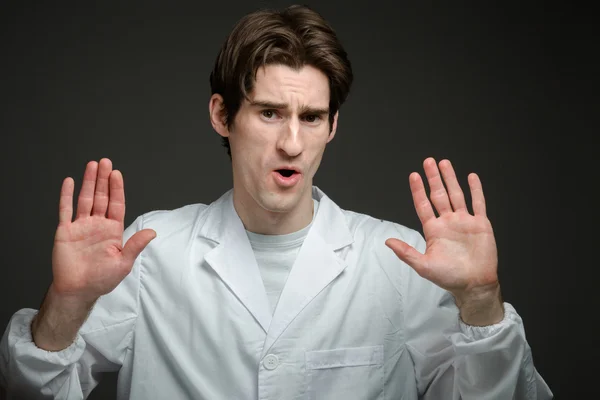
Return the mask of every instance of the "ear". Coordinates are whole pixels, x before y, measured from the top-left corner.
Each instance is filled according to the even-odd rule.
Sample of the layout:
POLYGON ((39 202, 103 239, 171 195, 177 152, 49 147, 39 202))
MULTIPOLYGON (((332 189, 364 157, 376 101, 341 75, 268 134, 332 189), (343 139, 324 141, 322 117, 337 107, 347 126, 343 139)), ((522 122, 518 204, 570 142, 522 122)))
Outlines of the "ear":
POLYGON ((327 140, 327 143, 329 143, 334 137, 336 133, 338 120, 339 114, 339 109, 334 116, 332 127, 331 131, 327 140))
POLYGON ((229 130, 225 122, 225 111, 223 97, 219 94, 213 94, 209 101, 209 115, 211 124, 214 129, 220 136, 225 137, 229 137, 229 130))

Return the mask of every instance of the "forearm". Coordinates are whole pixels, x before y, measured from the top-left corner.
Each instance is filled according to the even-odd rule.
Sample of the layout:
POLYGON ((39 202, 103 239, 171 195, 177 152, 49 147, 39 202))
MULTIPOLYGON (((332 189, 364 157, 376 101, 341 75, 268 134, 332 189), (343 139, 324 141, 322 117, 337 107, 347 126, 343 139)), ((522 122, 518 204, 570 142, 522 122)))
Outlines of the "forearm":
POLYGON ((408 303, 406 309, 407 339, 408 348, 414 361, 419 394, 423 400, 446 398, 454 398, 488 400, 505 399, 532 400, 551 399, 551 391, 535 369, 530 348, 526 339, 523 322, 512 305, 506 302, 501 303, 503 317, 498 321, 494 320, 498 317, 487 307, 481 307, 485 304, 494 305, 496 300, 490 302, 464 304, 465 298, 453 298, 451 294, 421 280, 414 283, 413 288, 421 295, 411 294, 406 298, 415 300, 408 303), (488 310, 464 317, 463 313, 467 308, 460 309, 460 319, 457 314, 459 310, 451 305, 454 301, 464 307, 478 305, 471 310, 488 310), (490 320, 478 317, 483 315, 491 316, 490 320))
POLYGON ((57 294, 51 285, 40 309, 38 313, 34 318, 31 326, 32 338, 37 347, 49 351, 60 351, 70 346, 75 339, 81 327, 87 318, 95 302, 96 301, 84 301, 78 298, 57 294))
POLYGON ((82 303, 68 301, 49 290, 40 310, 28 309, 21 309, 13 315, 0 342, 0 385, 5 384, 8 395, 14 394, 19 398, 35 399, 40 398, 57 398, 82 399, 98 383, 98 376, 94 371, 116 371, 122 365, 114 361, 124 358, 123 352, 127 346, 112 345, 126 340, 132 330, 135 319, 131 313, 131 304, 126 300, 130 297, 116 289, 110 296, 104 296, 94 303, 91 313, 92 304, 82 307, 82 303), (36 329, 36 341, 33 340, 33 325, 36 329), (106 300, 112 295, 112 300, 106 300), (33 322, 35 316, 38 322, 33 322))
POLYGON ((505 310, 505 317, 498 324, 480 327, 460 323, 460 334, 451 336, 455 353, 458 357, 455 366, 456 370, 456 384, 463 398, 473 397, 483 399, 513 398, 518 400, 551 399, 551 393, 549 388, 537 372, 534 365, 531 350, 526 339, 522 320, 510 304, 504 302, 505 310))
POLYGON ((530 347, 526 341, 522 321, 512 306, 505 302, 505 317, 500 323, 488 326, 474 326, 459 322, 457 328, 445 329, 443 335, 449 347, 445 350, 440 350, 440 346, 431 344, 411 352, 415 363, 420 400, 433 400, 449 398, 488 400, 506 399, 525 400, 549 400, 553 396, 547 385, 537 372, 534 365, 530 347))
MULTIPOLYGON (((29 399, 46 398, 66 398, 57 395, 56 390, 62 387, 69 388, 69 392, 77 393, 80 388, 78 375, 82 370, 73 367, 81 358, 85 350, 86 345, 83 339, 78 337, 74 343, 62 351, 48 351, 41 349, 33 342, 30 328, 33 318, 37 314, 37 310, 31 309, 21 309, 12 316, 0 343, 0 384, 4 384, 9 398, 25 398, 29 399)), ((83 378, 89 380, 88 375, 83 378)), ((69 398, 77 399, 77 396, 69 398)))

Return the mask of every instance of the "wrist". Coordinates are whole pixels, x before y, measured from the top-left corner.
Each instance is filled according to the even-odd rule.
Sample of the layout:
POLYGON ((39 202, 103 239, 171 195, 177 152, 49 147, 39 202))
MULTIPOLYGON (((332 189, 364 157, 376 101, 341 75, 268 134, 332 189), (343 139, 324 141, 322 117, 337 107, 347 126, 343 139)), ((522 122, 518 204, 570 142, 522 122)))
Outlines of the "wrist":
POLYGON ((84 296, 79 294, 75 294, 71 292, 62 291, 52 283, 48 290, 44 300, 44 304, 60 309, 71 314, 80 314, 88 311, 92 308, 99 297, 94 295, 90 296, 88 295, 84 296))
POLYGON ((71 296, 58 293, 51 284, 38 313, 33 318, 31 325, 31 332, 34 343, 40 348, 50 351, 59 351, 69 346, 75 339, 80 328, 87 318, 95 302, 90 300, 84 300, 76 296, 71 296))
POLYGON ((483 288, 477 288, 467 292, 463 293, 459 296, 455 296, 456 303, 459 308, 461 320, 466 324, 474 326, 487 326, 499 323, 504 317, 504 307, 499 284, 483 288))

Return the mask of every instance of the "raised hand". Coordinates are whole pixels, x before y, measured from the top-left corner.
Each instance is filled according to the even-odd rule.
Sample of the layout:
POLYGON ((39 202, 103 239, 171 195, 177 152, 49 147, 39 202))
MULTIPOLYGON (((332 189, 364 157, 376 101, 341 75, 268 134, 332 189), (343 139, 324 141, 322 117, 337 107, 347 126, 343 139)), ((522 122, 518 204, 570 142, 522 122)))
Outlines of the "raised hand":
POLYGON ((123 177, 119 170, 112 170, 112 162, 108 159, 103 159, 98 162, 92 161, 87 164, 78 200, 76 217, 73 221, 73 205, 74 183, 73 178, 67 178, 63 181, 59 204, 59 222, 55 237, 52 258, 53 278, 52 287, 54 294, 91 303, 101 296, 110 292, 128 275, 136 258, 156 234, 153 230, 145 229, 134 234, 123 247, 122 243, 124 229, 125 201, 123 177))
POLYGON ((448 160, 441 161, 438 166, 433 158, 429 158, 424 161, 424 168, 430 188, 430 199, 428 199, 421 176, 417 173, 412 173, 409 178, 411 190, 416 211, 421 222, 426 243, 426 252, 422 254, 406 243, 395 238, 386 239, 386 245, 392 249, 398 257, 409 265, 421 276, 453 294, 461 311, 461 316, 465 322, 481 325, 491 324, 500 321, 503 315, 497 271, 497 249, 492 227, 486 215, 486 207, 481 183, 478 176, 473 173, 467 177, 471 191, 473 214, 469 213, 464 197, 451 164, 448 160), (439 215, 435 215, 432 203, 439 215))

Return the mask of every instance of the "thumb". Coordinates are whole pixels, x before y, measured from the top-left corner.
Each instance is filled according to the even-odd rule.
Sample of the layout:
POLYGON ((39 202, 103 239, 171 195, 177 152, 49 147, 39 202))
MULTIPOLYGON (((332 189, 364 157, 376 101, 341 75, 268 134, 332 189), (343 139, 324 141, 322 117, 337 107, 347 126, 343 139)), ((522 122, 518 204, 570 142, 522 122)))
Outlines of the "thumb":
POLYGON ((423 259, 424 255, 422 254, 413 247, 409 245, 405 242, 395 238, 390 238, 385 241, 386 246, 388 246, 398 257, 401 260, 407 264, 411 267, 420 275, 423 268, 424 263, 423 259))
POLYGON ((151 229, 144 229, 139 231, 129 238, 124 247, 122 251, 123 258, 127 261, 127 263, 132 265, 136 259, 142 251, 148 244, 152 240, 157 236, 156 232, 151 229))

